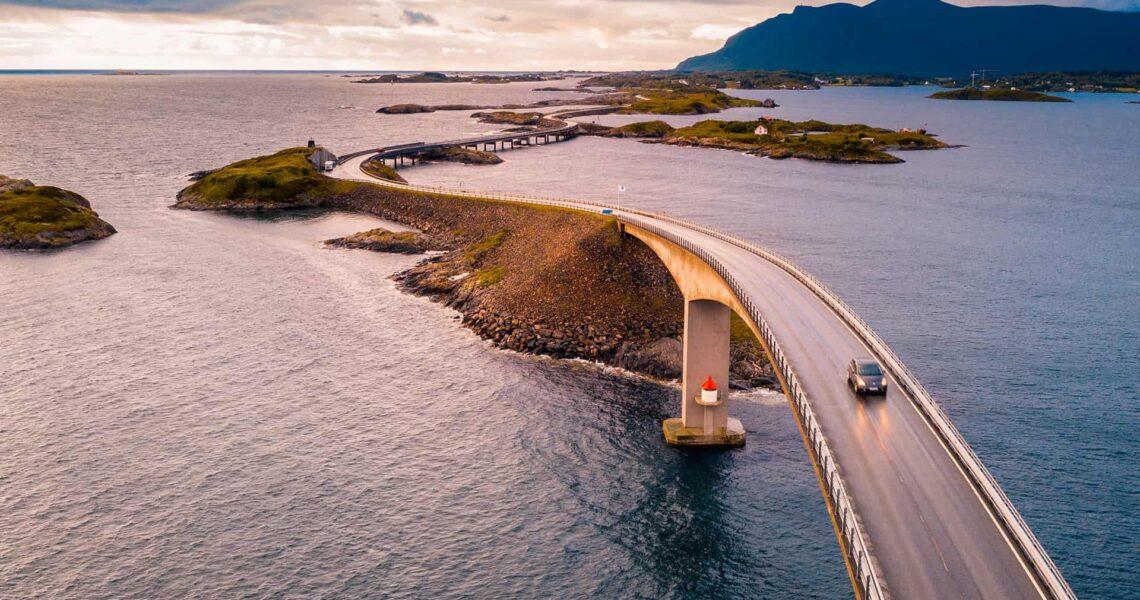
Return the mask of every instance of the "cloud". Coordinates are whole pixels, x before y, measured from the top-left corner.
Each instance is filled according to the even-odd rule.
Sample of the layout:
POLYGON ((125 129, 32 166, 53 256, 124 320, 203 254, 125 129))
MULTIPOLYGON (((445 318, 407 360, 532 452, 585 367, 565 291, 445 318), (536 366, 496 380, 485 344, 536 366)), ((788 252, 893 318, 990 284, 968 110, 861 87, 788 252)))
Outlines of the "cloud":
MULTIPOLYGON (((310 0, 0 0, 0 69, 103 68, 148 69, 311 69, 375 70, 392 69, 447 70, 659 69, 671 67, 683 58, 716 50, 730 34, 803 4, 822 5, 835 0, 557 0, 539 3, 532 0, 344 0, 319 4, 310 0)), ((1140 7, 1140 0, 951 0, 958 5, 1048 3, 1123 9, 1140 7)), ((849 0, 863 5, 870 0, 849 0)))
POLYGON ((241 3, 245 0, 2 0, 0 4, 7 4, 56 9, 113 12, 185 13, 194 14, 212 12, 241 3))
POLYGON ((410 25, 421 25, 436 26, 439 24, 436 18, 426 13, 405 9, 402 14, 404 22, 410 25))

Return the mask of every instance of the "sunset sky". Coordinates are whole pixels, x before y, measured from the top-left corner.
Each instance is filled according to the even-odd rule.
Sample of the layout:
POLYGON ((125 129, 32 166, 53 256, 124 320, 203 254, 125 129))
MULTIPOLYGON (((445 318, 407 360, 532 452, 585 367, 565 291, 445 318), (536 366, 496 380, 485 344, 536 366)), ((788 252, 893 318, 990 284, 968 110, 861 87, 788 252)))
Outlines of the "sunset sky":
MULTIPOLYGON (((0 69, 106 69, 439 69, 443 70, 634 69, 670 68, 685 57, 716 50, 731 33, 802 4, 827 4, 820 0, 699 0, 660 2, 636 0, 483 0, 476 2, 453 0, 343 0, 339 2, 283 0, 0 0, 0 69)), ((1140 11, 1140 0, 1053 0, 1051 4, 1140 11)), ((955 0, 958 5, 1005 4, 1042 4, 1042 0, 955 0)))

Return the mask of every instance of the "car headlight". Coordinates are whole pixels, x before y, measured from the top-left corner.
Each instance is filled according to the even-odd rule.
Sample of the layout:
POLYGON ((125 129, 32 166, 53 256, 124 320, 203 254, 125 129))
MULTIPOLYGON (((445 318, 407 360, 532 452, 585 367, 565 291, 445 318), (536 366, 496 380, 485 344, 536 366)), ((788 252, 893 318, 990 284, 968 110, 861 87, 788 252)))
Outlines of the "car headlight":
POLYGON ((857 384, 860 385, 865 385, 865 384, 864 380, 860 377, 857 376, 856 379, 857 384))

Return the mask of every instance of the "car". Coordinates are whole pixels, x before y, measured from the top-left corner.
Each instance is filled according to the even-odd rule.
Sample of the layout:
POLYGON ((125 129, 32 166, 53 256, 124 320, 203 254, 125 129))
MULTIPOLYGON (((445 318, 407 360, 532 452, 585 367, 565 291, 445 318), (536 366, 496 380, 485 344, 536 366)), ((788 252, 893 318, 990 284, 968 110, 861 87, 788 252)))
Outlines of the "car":
POLYGON ((847 381, 856 394, 887 394, 888 381, 880 364, 872 358, 854 358, 847 364, 847 381))

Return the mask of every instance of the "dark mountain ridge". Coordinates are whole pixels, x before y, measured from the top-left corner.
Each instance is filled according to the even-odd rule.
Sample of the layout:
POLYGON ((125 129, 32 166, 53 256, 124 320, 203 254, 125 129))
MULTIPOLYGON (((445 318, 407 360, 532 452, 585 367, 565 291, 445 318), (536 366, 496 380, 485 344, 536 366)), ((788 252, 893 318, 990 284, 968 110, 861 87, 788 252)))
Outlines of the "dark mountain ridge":
POLYGON ((1016 6, 962 7, 936 0, 877 0, 865 6, 839 3, 817 7, 797 6, 792 13, 779 15, 733 35, 719 51, 687 59, 678 65, 678 70, 739 70, 743 69, 790 70, 847 74, 884 73, 925 77, 948 76, 962 77, 979 68, 1000 69, 1002 73, 1097 70, 1106 71, 1140 71, 1140 13, 1042 5, 1016 6))

